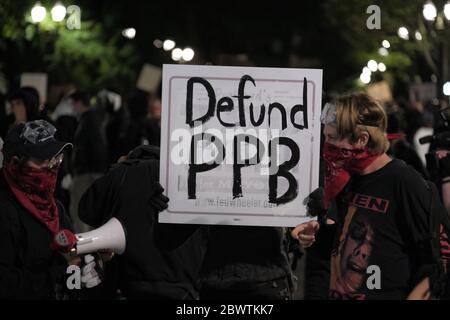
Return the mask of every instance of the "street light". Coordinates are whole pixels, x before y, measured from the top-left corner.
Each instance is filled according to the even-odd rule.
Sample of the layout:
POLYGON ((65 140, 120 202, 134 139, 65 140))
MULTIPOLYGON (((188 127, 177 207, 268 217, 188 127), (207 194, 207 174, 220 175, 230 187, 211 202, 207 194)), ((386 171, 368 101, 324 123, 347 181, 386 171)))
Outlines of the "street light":
POLYGON ((380 47, 378 50, 378 53, 382 56, 387 56, 389 55, 389 51, 385 48, 384 47, 380 47))
POLYGON ((367 73, 361 73, 360 78, 361 81, 365 84, 366 84, 370 83, 371 79, 371 75, 367 73))
POLYGON ((37 23, 41 22, 45 19, 46 13, 46 9, 39 3, 41 2, 37 2, 34 6, 31 11, 31 16, 33 23, 37 23))
POLYGON ((450 81, 446 82, 443 86, 443 91, 444 95, 449 96, 450 96, 450 81))
POLYGON ((378 65, 378 70, 381 72, 385 72, 386 70, 386 66, 385 64, 380 62, 378 65))
POLYGON ((366 74, 370 76, 372 72, 371 71, 368 67, 364 67, 362 71, 362 74, 366 74))
POLYGON ((399 37, 405 40, 408 40, 409 38, 409 32, 407 28, 403 26, 399 28, 397 33, 399 37))
MULTIPOLYGON (((430 1, 429 1, 423 5, 423 15, 426 21, 435 21, 438 16, 438 11, 435 5, 430 1)), ((445 17, 449 22, 450 20, 450 0, 444 5, 444 7, 443 12, 445 17)), ((442 18, 441 15, 440 18, 442 18)))
POLYGON ((134 28, 127 28, 123 30, 122 33, 123 36, 129 39, 134 39, 134 38, 136 34, 136 29, 134 28))
POLYGON ((156 39, 153 41, 153 45, 157 48, 159 49, 163 47, 163 43, 160 39, 156 39))
POLYGON ((435 6, 432 1, 427 1, 423 6, 423 14, 424 18, 428 21, 433 21, 436 19, 437 15, 437 10, 435 6))
POLYGON ((176 48, 172 50, 171 56, 174 61, 178 61, 182 58, 183 52, 183 50, 179 48, 176 48))
POLYGON ((415 32, 415 37, 417 41, 421 41, 422 40, 422 36, 420 32, 418 31, 415 32))
POLYGON ((375 72, 377 71, 378 63, 374 60, 369 60, 367 64, 367 66, 371 72, 375 72))
POLYGON ((184 49, 182 55, 182 59, 187 62, 192 60, 194 56, 194 50, 192 50, 192 49, 188 47, 184 49))
POLYGON ((449 1, 445 4, 444 9, 444 14, 447 20, 450 21, 450 1, 449 1))
POLYGON ((169 39, 166 39, 163 43, 163 48, 165 51, 169 51, 173 49, 175 46, 176 45, 174 41, 169 39))
POLYGON ((437 83, 439 95, 442 98, 441 88, 445 88, 444 81, 448 80, 449 70, 449 64, 448 39, 443 30, 445 29, 445 19, 450 22, 450 0, 444 5, 443 12, 437 9, 431 0, 428 0, 423 7, 423 17, 428 22, 426 26, 430 31, 433 41, 439 51, 438 58, 439 65, 433 68, 437 73, 437 83), (440 34, 437 32, 443 32, 440 34))
POLYGON ((66 13, 66 9, 64 5, 60 4, 62 3, 58 1, 54 6, 51 11, 51 14, 53 21, 57 22, 61 22, 65 17, 66 13))

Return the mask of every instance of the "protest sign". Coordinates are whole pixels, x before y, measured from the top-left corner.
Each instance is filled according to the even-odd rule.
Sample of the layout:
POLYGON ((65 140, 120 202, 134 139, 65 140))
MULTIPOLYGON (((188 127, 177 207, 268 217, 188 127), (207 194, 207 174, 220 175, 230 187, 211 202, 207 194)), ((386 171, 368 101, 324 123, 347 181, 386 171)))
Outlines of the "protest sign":
POLYGON ((48 78, 46 73, 23 73, 22 75, 21 73, 20 85, 21 87, 28 86, 35 88, 38 92, 40 97, 40 103, 45 103, 47 100, 47 86, 48 78))
POLYGON ((137 88, 146 91, 150 93, 156 93, 160 84, 161 78, 161 68, 148 64, 144 64, 136 84, 137 88))
POLYGON ((322 85, 322 70, 309 69, 254 68, 236 67, 174 65, 163 65, 162 117, 160 181, 170 199, 169 208, 160 214, 160 222, 178 223, 277 226, 293 226, 307 219, 305 199, 318 185, 320 148, 320 120, 322 85))

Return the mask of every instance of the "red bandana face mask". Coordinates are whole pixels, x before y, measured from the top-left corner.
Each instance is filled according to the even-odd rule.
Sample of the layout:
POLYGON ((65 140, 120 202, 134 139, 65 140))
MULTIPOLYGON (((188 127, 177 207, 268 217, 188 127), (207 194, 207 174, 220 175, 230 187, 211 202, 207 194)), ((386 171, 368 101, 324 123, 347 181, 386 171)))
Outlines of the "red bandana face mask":
POLYGON ((337 147, 329 143, 324 143, 324 147, 323 154, 325 162, 325 181, 324 185, 325 193, 324 197, 325 207, 328 208, 331 200, 335 198, 343 189, 350 179, 351 175, 360 173, 381 155, 373 155, 368 152, 367 148, 363 149, 346 149, 337 147))
POLYGON ((18 201, 34 216, 50 230, 55 235, 59 230, 59 216, 54 195, 56 185, 58 169, 40 169, 28 167, 19 168, 17 164, 11 163, 7 163, 3 169, 3 174, 7 182, 18 201))

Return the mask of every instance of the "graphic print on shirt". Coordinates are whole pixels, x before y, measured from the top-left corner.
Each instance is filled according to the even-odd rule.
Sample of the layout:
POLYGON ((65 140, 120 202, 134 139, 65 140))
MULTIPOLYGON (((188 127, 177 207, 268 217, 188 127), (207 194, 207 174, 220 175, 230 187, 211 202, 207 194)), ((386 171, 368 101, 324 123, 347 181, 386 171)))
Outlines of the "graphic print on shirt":
POLYGON ((365 299, 365 294, 359 293, 363 285, 364 287, 368 276, 366 270, 369 265, 374 241, 374 230, 362 214, 357 214, 357 207, 351 204, 346 215, 343 228, 338 241, 332 253, 331 263, 330 296, 331 299, 342 299, 361 300, 365 299))
POLYGON ((450 250, 450 242, 449 237, 443 225, 440 225, 440 251, 442 263, 444 270, 444 271, 447 275, 449 272, 450 250))

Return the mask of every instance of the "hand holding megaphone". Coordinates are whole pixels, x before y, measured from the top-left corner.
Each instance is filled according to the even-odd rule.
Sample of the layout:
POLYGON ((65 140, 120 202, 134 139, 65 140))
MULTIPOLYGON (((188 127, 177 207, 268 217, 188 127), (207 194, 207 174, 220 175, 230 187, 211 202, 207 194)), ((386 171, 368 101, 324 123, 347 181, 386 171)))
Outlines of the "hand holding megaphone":
POLYGON ((81 268, 81 283, 83 287, 88 288, 92 288, 96 286, 102 282, 103 276, 103 264, 102 259, 91 254, 84 255, 84 262, 81 268))
POLYGON ((115 218, 111 218, 108 222, 101 227, 85 233, 73 234, 70 230, 66 229, 62 230, 55 235, 52 245, 53 248, 61 252, 68 253, 72 255, 80 255, 100 251, 109 250, 119 255, 124 253, 126 246, 126 240, 125 231, 119 220, 115 218))
POLYGON ((125 232, 123 227, 119 220, 115 218, 111 218, 108 222, 101 227, 88 232, 76 234, 66 228, 60 231, 55 235, 51 246, 65 255, 69 254, 68 261, 75 256, 84 255, 81 265, 81 282, 83 287, 90 288, 94 287, 102 282, 102 273, 103 263, 101 258, 89 253, 99 252, 107 250, 119 254, 125 253, 126 241, 125 232))

